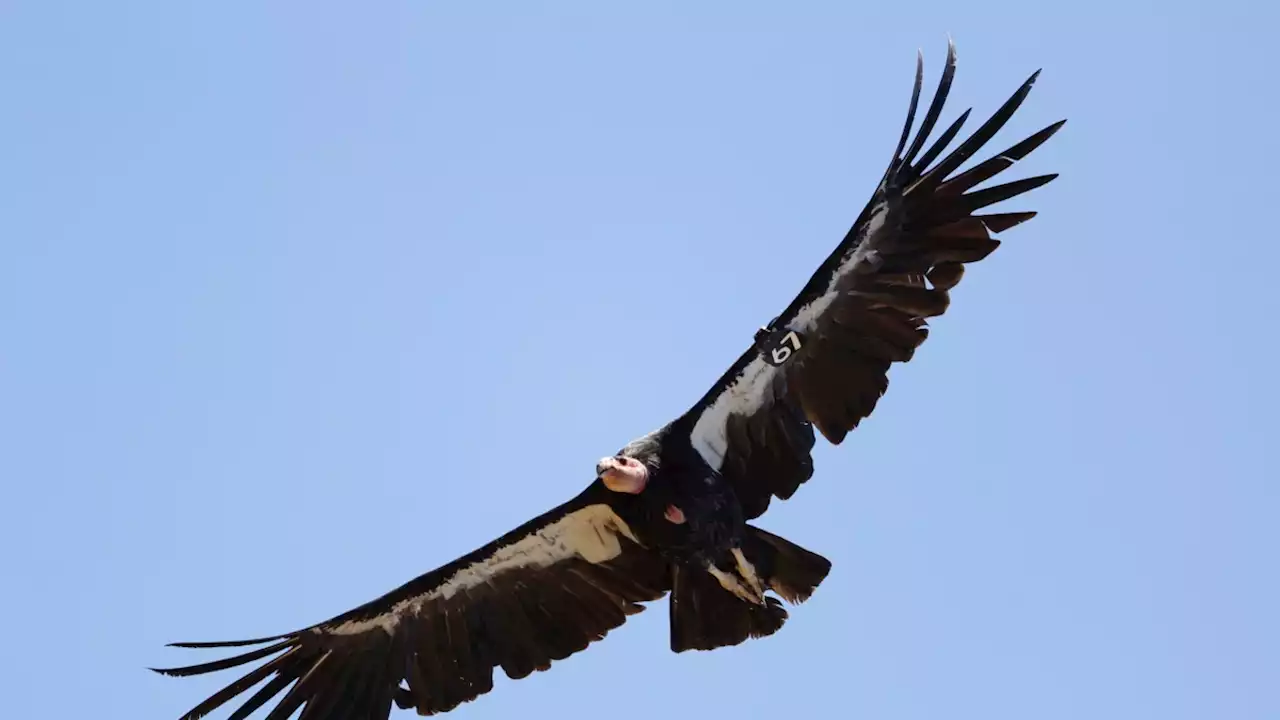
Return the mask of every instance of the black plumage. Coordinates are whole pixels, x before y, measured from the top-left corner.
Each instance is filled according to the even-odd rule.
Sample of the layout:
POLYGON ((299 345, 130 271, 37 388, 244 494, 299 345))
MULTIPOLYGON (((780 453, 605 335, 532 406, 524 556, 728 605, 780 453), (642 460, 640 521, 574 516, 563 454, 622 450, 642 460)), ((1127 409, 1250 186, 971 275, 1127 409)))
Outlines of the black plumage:
POLYGON ((669 599, 671 649, 711 650, 778 632, 788 617, 783 604, 806 601, 831 569, 828 560, 751 524, 775 498, 788 499, 813 475, 812 449, 818 434, 837 445, 871 413, 887 388, 890 365, 908 361, 928 336, 926 319, 944 314, 966 265, 983 259, 1000 244, 993 236, 1034 217, 1034 212, 978 213, 993 204, 1017 197, 1054 179, 1051 174, 977 189, 1042 144, 1064 124, 1060 121, 957 175, 956 171, 990 141, 1025 99, 1038 75, 1033 74, 993 116, 948 153, 970 113, 967 109, 928 145, 954 78, 954 47, 915 138, 911 136, 924 78, 921 58, 904 129, 888 169, 849 232, 785 310, 757 333, 746 351, 688 412, 602 461, 597 478, 580 494, 477 550, 337 617, 288 634, 246 641, 176 644, 188 648, 256 648, 219 660, 158 672, 183 677, 263 662, 182 716, 199 718, 262 684, 229 715, 239 719, 275 701, 267 717, 334 718, 387 718, 394 706, 429 715, 448 711, 491 690, 497 667, 512 679, 524 677, 582 650, 664 595, 669 599))

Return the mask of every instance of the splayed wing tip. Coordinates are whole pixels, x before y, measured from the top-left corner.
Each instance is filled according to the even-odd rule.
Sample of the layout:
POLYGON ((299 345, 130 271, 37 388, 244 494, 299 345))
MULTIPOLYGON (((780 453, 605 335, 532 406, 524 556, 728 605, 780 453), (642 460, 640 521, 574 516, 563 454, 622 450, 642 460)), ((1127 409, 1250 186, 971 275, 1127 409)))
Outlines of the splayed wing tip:
POLYGON ((166 647, 197 649, 219 648, 226 647, 242 647, 252 645, 258 645, 282 640, 295 634, 289 633, 273 636, 243 640, 227 641, 176 642, 166 644, 166 647))
POLYGON ((905 168, 910 168, 934 129, 948 99, 955 76, 957 66, 953 49, 949 49, 947 60, 921 124, 909 149, 897 160, 905 168))
POLYGON ((989 232, 999 234, 1030 220, 1037 216, 1037 211, 1023 211, 982 215, 974 216, 983 222, 989 232))
POLYGON ((924 62, 922 50, 918 50, 916 71, 912 94, 904 125, 890 164, 890 171, 899 161, 911 135, 911 131, 915 123, 915 118, 923 85, 924 62))

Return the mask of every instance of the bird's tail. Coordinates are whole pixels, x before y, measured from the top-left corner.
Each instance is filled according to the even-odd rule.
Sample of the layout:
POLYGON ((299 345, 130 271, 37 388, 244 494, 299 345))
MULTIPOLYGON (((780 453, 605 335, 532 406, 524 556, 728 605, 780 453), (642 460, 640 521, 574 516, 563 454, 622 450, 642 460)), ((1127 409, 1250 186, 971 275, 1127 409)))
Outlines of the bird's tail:
MULTIPOLYGON (((671 649, 675 652, 690 650, 707 650, 739 644, 749 638, 769 636, 780 629, 789 615, 779 599, 765 594, 762 605, 746 601, 726 589, 706 570, 679 565, 672 565, 673 581, 669 601, 670 607, 671 649)), ((741 551, 754 570, 764 590, 772 591, 790 603, 797 604, 806 601, 829 572, 831 564, 827 559, 778 536, 748 525, 741 551)))

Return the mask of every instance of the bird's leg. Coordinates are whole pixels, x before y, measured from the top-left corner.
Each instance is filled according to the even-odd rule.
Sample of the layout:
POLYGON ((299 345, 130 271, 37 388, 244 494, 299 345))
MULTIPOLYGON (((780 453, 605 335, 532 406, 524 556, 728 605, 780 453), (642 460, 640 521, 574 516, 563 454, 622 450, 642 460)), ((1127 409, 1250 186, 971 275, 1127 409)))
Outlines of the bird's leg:
POLYGON ((678 525, 683 524, 687 521, 682 510, 674 505, 668 505, 664 515, 667 520, 672 523, 678 525))
POLYGON ((763 595, 753 593, 736 577, 718 568, 712 563, 707 563, 707 569, 717 580, 721 586, 743 600, 753 604, 764 605, 763 595))
POLYGON ((747 582, 751 587, 757 597, 763 596, 765 591, 761 581, 753 565, 745 557, 740 548, 735 547, 730 550, 735 559, 739 573, 747 582))

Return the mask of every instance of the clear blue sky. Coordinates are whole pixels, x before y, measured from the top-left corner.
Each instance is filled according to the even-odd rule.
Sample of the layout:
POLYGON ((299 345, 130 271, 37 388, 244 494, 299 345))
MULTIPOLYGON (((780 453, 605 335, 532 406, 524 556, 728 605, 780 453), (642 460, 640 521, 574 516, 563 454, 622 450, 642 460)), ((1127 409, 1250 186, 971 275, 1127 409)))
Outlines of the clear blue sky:
POLYGON ((1042 212, 968 275, 914 363, 896 368, 878 412, 840 448, 820 447, 816 479, 761 523, 833 559, 832 576, 776 637, 709 654, 670 654, 665 606, 654 607, 587 652, 457 710, 458 719, 695 717, 1042 720, 1280 718, 1280 476, 1269 456, 1277 431, 1276 275, 1274 9, 1242 2, 1057 4, 1015 2, 811 3, 784 11, 773 3, 453 3, 0 3, 0 459, 5 637, 0 657, 7 717, 175 718, 233 675, 174 681, 143 670, 212 656, 162 647, 167 641, 241 638, 290 630, 347 609, 465 552, 579 491, 599 457, 687 408, 788 301, 861 209, 894 148, 920 47, 932 87, 952 33, 961 59, 949 119, 970 104, 984 118, 1038 66, 1045 74, 994 150, 1064 116, 1071 122, 1017 173, 1062 172, 1061 179, 1009 208, 1042 212), (646 334, 644 353, 609 344, 622 329, 646 334))

